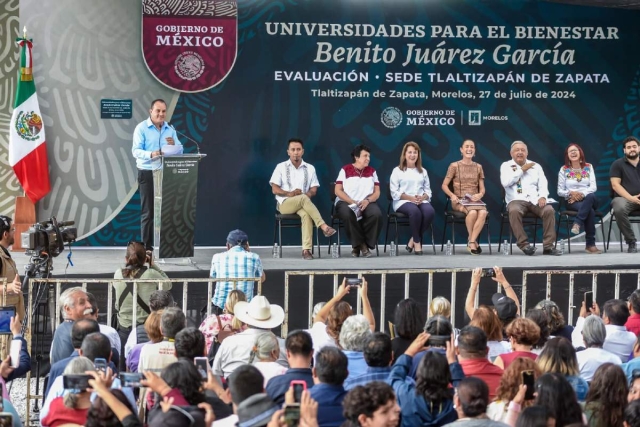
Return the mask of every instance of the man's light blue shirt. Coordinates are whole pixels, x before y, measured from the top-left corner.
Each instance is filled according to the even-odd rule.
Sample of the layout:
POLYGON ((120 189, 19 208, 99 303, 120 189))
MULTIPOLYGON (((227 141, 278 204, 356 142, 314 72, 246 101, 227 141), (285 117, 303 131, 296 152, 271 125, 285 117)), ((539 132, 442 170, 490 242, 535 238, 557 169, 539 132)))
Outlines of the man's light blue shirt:
POLYGON ((132 154, 136 159, 136 165, 139 170, 152 170, 159 169, 162 163, 160 158, 151 159, 151 152, 161 150, 164 146, 168 145, 166 138, 170 137, 174 139, 174 145, 182 146, 177 136, 176 130, 165 121, 160 130, 154 125, 150 118, 149 118, 137 125, 134 131, 133 138, 132 154))

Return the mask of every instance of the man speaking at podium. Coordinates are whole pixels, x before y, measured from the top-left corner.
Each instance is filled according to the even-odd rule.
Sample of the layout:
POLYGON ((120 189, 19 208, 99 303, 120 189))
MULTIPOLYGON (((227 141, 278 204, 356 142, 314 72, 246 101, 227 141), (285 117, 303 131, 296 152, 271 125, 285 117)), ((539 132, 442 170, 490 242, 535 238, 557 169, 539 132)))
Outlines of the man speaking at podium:
MULTIPOLYGON (((153 251, 154 227, 154 201, 153 170, 161 169, 162 163, 161 158, 164 146, 173 145, 183 146, 177 138, 176 130, 165 121, 167 105, 163 99, 157 99, 151 102, 150 114, 149 118, 138 124, 134 131, 132 153, 136 160, 136 165, 138 169, 138 179, 141 209, 141 237, 147 251, 153 251)), ((182 148, 177 153, 182 154, 182 148)))

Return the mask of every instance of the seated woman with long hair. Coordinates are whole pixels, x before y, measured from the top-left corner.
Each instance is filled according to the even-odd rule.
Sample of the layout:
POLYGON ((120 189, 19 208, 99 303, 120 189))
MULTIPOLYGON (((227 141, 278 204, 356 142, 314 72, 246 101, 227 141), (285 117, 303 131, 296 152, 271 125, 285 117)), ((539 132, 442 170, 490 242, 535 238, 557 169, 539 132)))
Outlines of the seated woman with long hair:
POLYGON ((496 313, 492 309, 484 305, 480 305, 474 312, 469 325, 477 327, 483 330, 487 336, 487 345, 489 349, 488 358, 493 362, 499 355, 507 352, 508 348, 505 342, 503 342, 502 325, 496 313))
POLYGON ((604 363, 596 371, 593 380, 590 385, 589 392, 586 399, 585 410, 589 425, 593 427, 623 427, 624 411, 627 404, 627 380, 625 375, 620 367, 611 363, 604 363))
POLYGON ((553 373, 546 373, 539 377, 535 384, 536 394, 534 405, 544 406, 555 419, 555 426, 562 427, 572 425, 582 425, 588 423, 577 400, 576 395, 571 385, 561 373, 555 372, 553 373))
POLYGON ((414 142, 407 142, 403 147, 399 164, 392 172, 389 184, 394 210, 408 216, 412 235, 405 249, 410 253, 415 250, 415 255, 423 255, 422 238, 427 229, 429 229, 435 216, 435 211, 431 203, 432 193, 428 173, 422 165, 421 151, 419 145, 414 142))
POLYGON ((399 302, 396 307, 394 315, 394 327, 396 336, 392 341, 392 348, 394 356, 394 362, 401 355, 402 355, 409 346, 422 331, 425 321, 425 316, 415 300, 410 297, 399 302))
POLYGON ((234 317, 234 308, 237 302, 246 301, 246 295, 240 290, 236 289, 231 291, 227 297, 223 314, 219 315, 212 314, 202 321, 199 329, 205 337, 206 346, 207 352, 209 352, 214 341, 220 332, 221 331, 228 331, 239 332, 244 330, 248 327, 234 317))
POLYGON ((579 367, 575 350, 570 341, 564 338, 558 337, 548 341, 546 346, 538 357, 537 363, 543 373, 557 373, 564 376, 574 390, 578 400, 582 402, 586 399, 589 390, 589 386, 587 382, 579 376, 579 367))
POLYGON ((577 235, 584 229, 586 241, 585 251, 590 254, 599 254, 603 252, 597 248, 595 242, 595 214, 598 207, 598 201, 595 194, 597 187, 595 171, 592 165, 586 162, 583 150, 577 143, 570 143, 565 150, 565 163, 560 169, 558 176, 557 192, 559 197, 566 199, 569 209, 577 212, 571 230, 571 234, 577 235))
POLYGON ((422 332, 393 366, 389 379, 397 397, 398 403, 401 407, 402 421, 402 426, 408 427, 423 426, 442 426, 457 419, 457 414, 453 404, 453 390, 450 385, 456 386, 464 376, 462 368, 456 360, 454 347, 452 343, 447 344, 446 356, 434 351, 427 351, 419 365, 415 383, 407 380, 414 356, 425 347, 430 335, 422 332))

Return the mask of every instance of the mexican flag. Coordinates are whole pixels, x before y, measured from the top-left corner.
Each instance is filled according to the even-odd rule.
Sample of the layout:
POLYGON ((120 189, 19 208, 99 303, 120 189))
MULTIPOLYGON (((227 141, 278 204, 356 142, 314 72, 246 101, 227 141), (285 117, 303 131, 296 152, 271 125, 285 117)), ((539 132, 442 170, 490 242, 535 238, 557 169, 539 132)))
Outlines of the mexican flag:
POLYGON ((48 163, 43 122, 39 107, 32 71, 32 41, 23 37, 16 40, 21 49, 20 70, 16 93, 15 103, 10 125, 9 162, 26 194, 32 202, 36 202, 47 194, 50 190, 50 185, 48 163))

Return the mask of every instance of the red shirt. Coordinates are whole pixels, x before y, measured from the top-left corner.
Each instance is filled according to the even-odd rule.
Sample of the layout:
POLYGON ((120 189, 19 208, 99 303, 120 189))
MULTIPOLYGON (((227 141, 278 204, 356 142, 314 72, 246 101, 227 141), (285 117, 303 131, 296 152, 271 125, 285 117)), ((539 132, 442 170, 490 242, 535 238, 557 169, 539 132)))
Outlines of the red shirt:
POLYGON ((630 316, 625 324, 626 329, 631 332, 632 332, 637 335, 640 334, 640 314, 634 314, 630 316))
POLYGON ((527 351, 513 351, 513 352, 501 354, 499 356, 503 362, 504 367, 505 371, 511 363, 518 357, 528 358, 535 361, 537 358, 537 354, 527 351))
POLYGON ((51 402, 48 414, 42 421, 43 425, 51 427, 72 423, 82 425, 86 423, 89 408, 85 409, 74 409, 66 407, 63 402, 63 397, 57 397, 51 402))
POLYGON ((478 358, 480 359, 460 360, 459 362, 466 377, 473 376, 482 379, 488 385, 489 391, 489 397, 492 401, 496 396, 496 391, 500 383, 501 378, 504 372, 503 369, 495 365, 485 358, 478 358))

